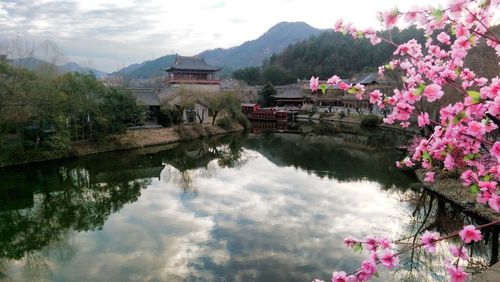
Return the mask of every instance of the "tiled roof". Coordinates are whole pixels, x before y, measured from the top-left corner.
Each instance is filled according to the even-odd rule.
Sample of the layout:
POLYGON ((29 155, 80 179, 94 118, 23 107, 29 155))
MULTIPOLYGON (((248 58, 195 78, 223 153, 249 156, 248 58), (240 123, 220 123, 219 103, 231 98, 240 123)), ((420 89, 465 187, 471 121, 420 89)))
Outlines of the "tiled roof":
POLYGON ((160 106, 160 102, 157 94, 155 89, 149 88, 137 88, 135 89, 129 89, 134 97, 135 97, 138 104, 149 106, 160 106))
POLYGON ((306 95, 303 90, 303 89, 297 86, 293 85, 287 85, 289 86, 277 87, 277 94, 273 96, 275 97, 273 98, 279 99, 302 98, 306 95))
POLYGON ((205 62, 204 58, 200 57, 195 57, 197 56, 191 57, 181 56, 177 55, 174 63, 175 64, 164 70, 168 72, 178 70, 183 70, 206 71, 218 71, 222 69, 222 68, 215 67, 210 65, 205 62))

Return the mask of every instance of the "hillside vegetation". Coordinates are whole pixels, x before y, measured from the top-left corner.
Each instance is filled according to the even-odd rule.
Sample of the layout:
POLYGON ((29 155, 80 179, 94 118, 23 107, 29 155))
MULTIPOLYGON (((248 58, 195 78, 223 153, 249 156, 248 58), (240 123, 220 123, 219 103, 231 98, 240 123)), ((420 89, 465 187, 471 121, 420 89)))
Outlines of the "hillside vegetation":
MULTIPOLYGON (((308 79, 313 75, 325 78, 334 74, 344 77, 349 77, 358 72, 366 70, 376 70, 376 67, 383 64, 389 60, 395 48, 387 44, 371 45, 367 39, 355 40, 349 35, 331 31, 327 31, 318 35, 289 46, 280 53, 271 56, 269 60, 260 67, 252 67, 239 69, 232 74, 234 78, 243 80, 252 85, 261 84, 269 81, 276 85, 291 83, 299 79, 308 79)), ((395 29, 391 31, 391 36, 396 43, 402 43, 414 38, 421 42, 425 41, 423 31, 413 28, 401 30, 395 29)))

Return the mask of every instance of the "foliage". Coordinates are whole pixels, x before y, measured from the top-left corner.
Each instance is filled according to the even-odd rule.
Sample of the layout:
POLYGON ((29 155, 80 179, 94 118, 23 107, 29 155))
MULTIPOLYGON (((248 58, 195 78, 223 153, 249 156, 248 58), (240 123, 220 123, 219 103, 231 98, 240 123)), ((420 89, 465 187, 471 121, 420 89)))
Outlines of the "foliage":
POLYGON ((260 92, 259 101, 258 101, 260 105, 264 107, 268 107, 272 105, 274 100, 273 95, 276 95, 277 91, 271 82, 267 82, 262 88, 260 92))
MULTIPOLYGON (((381 13, 380 18, 388 31, 380 33, 372 29, 359 30, 341 20, 335 24, 335 29, 358 39, 368 40, 374 45, 384 42, 393 47, 395 57, 386 65, 379 67, 379 73, 396 69, 400 71, 402 86, 391 94, 375 90, 368 94, 370 103, 391 112, 383 121, 389 124, 399 123, 404 129, 414 123, 421 128, 432 128, 431 132, 410 149, 411 155, 396 163, 398 167, 413 167, 420 164, 426 171, 424 182, 435 182, 437 169, 443 170, 446 174, 458 172, 463 183, 477 198, 478 203, 486 205, 495 212, 500 212, 500 199, 498 185, 500 178, 500 142, 497 137, 500 124, 500 79, 496 71, 488 78, 489 71, 475 72, 465 63, 469 51, 476 49, 481 38, 495 52, 493 65, 497 65, 500 54, 500 40, 491 25, 492 20, 498 17, 500 1, 460 0, 451 0, 445 9, 428 7, 417 8, 405 13, 395 9, 381 13), (395 42, 390 30, 403 18, 407 21, 420 24, 428 38, 424 45, 413 38, 403 43, 395 42), (426 110, 422 105, 424 101, 430 104, 438 104, 436 113, 426 110), (445 99, 444 87, 452 89, 454 96, 452 100, 445 99)), ((435 253, 438 242, 460 235, 461 246, 450 245, 449 251, 454 259, 445 263, 445 268, 451 281, 466 281, 468 276, 461 265, 468 260, 466 249, 470 243, 482 241, 481 228, 500 224, 498 220, 479 226, 468 225, 458 232, 443 236, 436 232, 427 230, 422 234, 420 243, 413 242, 399 250, 394 247, 400 242, 385 238, 369 236, 364 240, 345 238, 345 245, 361 252, 364 247, 370 251, 369 258, 363 261, 360 267, 352 273, 334 272, 332 281, 366 281, 376 276, 378 263, 390 270, 399 265, 399 254, 421 247, 430 253, 435 253)), ((365 91, 361 85, 350 85, 334 75, 327 82, 328 86, 339 87, 354 95, 361 100, 365 91)), ((310 83, 312 91, 327 85, 319 85, 318 78, 312 77, 310 83)))
POLYGON ((180 121, 180 115, 178 111, 173 109, 167 108, 161 108, 158 117, 158 124, 164 127, 169 127, 176 124, 180 121))
MULTIPOLYGON (((371 46, 368 39, 355 40, 350 36, 339 32, 327 31, 308 39, 289 46, 279 53, 271 56, 268 62, 260 68, 255 67, 243 68, 235 71, 232 77, 246 81, 250 85, 262 84, 268 81, 275 85, 293 83, 298 79, 306 79, 313 73, 323 77, 335 73, 343 77, 349 77, 360 71, 376 69, 377 66, 383 64, 389 60, 394 49, 386 45, 371 46)), ((425 41, 422 31, 413 27, 402 30, 395 29, 390 32, 395 43, 401 43, 415 37, 420 43, 425 41)))
POLYGON ((248 130, 251 126, 251 124, 249 120, 243 113, 239 113, 236 117, 236 121, 241 125, 242 125, 245 130, 248 130))
POLYGON ((377 127, 378 125, 381 121, 378 116, 374 115, 368 115, 363 117, 361 123, 360 122, 361 127, 366 127, 364 128, 373 127, 377 127))
POLYGON ((0 136, 0 149, 3 153, 0 162, 5 163, 15 161, 54 157, 63 155, 68 152, 71 139, 76 141, 91 138, 101 138, 112 133, 123 132, 128 124, 139 122, 144 116, 144 110, 136 104, 135 99, 128 93, 106 87, 91 74, 67 73, 58 77, 40 76, 33 72, 23 68, 13 67, 5 60, 0 60, 0 136))
POLYGON ((232 77, 239 80, 243 80, 250 85, 259 85, 262 83, 263 79, 263 75, 261 70, 260 67, 246 67, 248 68, 244 68, 236 70, 232 73, 232 77))
POLYGON ((232 119, 229 117, 223 117, 219 119, 218 119, 216 123, 216 125, 226 130, 227 130, 231 129, 232 125, 232 119))

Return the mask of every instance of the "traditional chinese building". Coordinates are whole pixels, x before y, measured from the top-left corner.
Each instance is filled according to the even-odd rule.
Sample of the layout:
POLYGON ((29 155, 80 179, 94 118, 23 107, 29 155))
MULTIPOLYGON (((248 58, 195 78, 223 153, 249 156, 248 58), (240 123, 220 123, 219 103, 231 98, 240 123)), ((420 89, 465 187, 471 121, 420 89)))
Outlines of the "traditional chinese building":
POLYGON ((205 62, 204 58, 195 56, 191 57, 181 56, 177 55, 174 64, 165 70, 168 74, 167 81, 173 87, 177 87, 181 85, 196 91, 218 91, 220 82, 217 74, 222 68, 211 66, 205 62))

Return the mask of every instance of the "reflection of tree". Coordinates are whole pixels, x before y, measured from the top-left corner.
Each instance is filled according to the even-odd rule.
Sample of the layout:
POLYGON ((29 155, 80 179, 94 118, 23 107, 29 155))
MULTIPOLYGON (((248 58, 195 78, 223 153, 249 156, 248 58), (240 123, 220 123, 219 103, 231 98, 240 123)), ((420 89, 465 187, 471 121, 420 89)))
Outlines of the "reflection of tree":
POLYGON ((242 137, 239 135, 232 135, 218 138, 210 138, 182 144, 172 150, 160 153, 162 156, 162 162, 166 165, 162 173, 164 181, 174 182, 181 189, 182 193, 197 196, 198 190, 193 180, 197 175, 212 176, 215 174, 218 167, 237 167, 242 165, 246 162, 243 157, 242 137), (215 159, 218 165, 212 164, 215 159))
POLYGON ((337 142, 336 137, 326 136, 306 136, 293 134, 274 135, 264 136, 258 139, 249 139, 245 146, 262 154, 268 159, 277 165, 292 166, 311 172, 321 177, 334 178, 341 181, 371 180, 380 183, 383 187, 387 189, 395 186, 401 188, 407 188, 414 179, 411 175, 407 175, 395 168, 394 163, 400 157, 398 153, 393 150, 363 150, 351 148, 342 143, 337 142))
POLYGON ((39 185, 34 197, 33 206, 23 209, 0 212, 0 258, 9 259, 23 259, 25 264, 24 271, 26 275, 48 268, 46 261, 35 252, 49 245, 57 250, 56 256, 60 259, 69 259, 74 253, 74 249, 66 243, 67 230, 85 231, 102 229, 103 226, 109 215, 121 209, 125 204, 136 201, 141 194, 140 190, 145 188, 150 183, 150 179, 140 179, 136 180, 90 184, 88 171, 84 169, 52 169, 31 170, 31 180, 24 183, 16 183, 17 187, 28 185, 32 181, 36 181, 39 185))
MULTIPOLYGON (((410 218, 412 219, 407 226, 402 242, 411 245, 419 243, 421 234, 426 230, 433 230, 438 232, 443 235, 448 234, 461 229, 464 224, 471 224, 476 223, 474 219, 462 213, 455 207, 448 204, 442 199, 433 194, 418 192, 412 192, 410 193, 405 193, 405 202, 409 202, 413 207, 413 211, 410 218)), ((422 248, 414 249, 402 255, 401 260, 401 266, 395 274, 400 279, 406 281, 416 281, 443 280, 445 275, 444 270, 440 267, 442 257, 451 258, 447 249, 447 241, 439 244, 442 248, 438 250, 438 255, 427 255, 422 248)), ((474 244, 468 248, 471 259, 467 266, 469 272, 477 271, 488 267, 488 262, 485 258, 492 257, 492 244, 482 243, 480 244, 474 244)), ((491 232, 483 230, 483 236, 491 236, 491 232)), ((460 245, 459 239, 455 238, 456 241, 451 240, 452 244, 460 245)), ((494 240, 498 240, 498 236, 494 240)))

